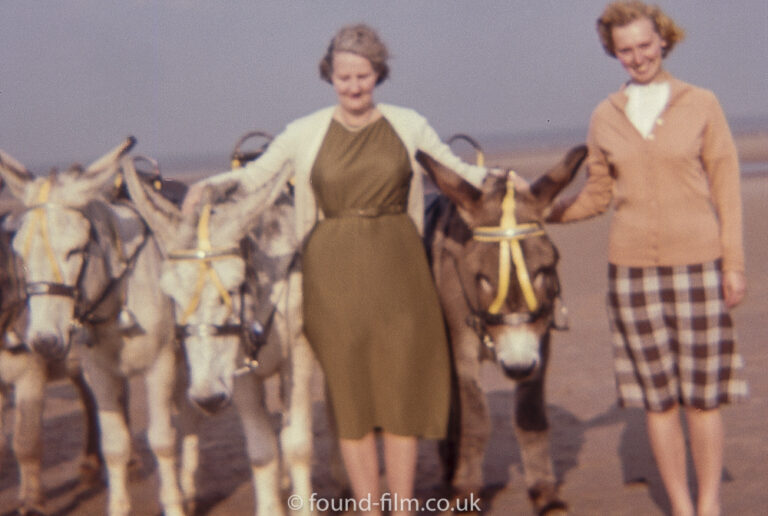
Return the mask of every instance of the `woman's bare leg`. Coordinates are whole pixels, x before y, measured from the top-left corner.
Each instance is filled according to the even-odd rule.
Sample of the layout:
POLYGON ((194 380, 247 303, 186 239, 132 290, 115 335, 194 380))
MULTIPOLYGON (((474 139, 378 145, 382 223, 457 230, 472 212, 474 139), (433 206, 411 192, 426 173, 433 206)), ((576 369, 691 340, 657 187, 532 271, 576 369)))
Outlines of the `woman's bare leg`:
POLYGON ((414 487, 418 448, 417 443, 417 438, 412 436, 402 436, 388 433, 384 433, 384 450, 386 473, 389 492, 393 496, 389 497, 394 502, 390 508, 392 516, 405 516, 414 514, 418 508, 415 504, 414 497, 414 487))
POLYGON ((646 412, 647 429, 652 450, 663 482, 671 503, 673 516, 693 516, 694 510, 687 479, 686 446, 679 414, 678 407, 676 406, 664 412, 646 412))
POLYGON ((720 504, 720 491, 723 463, 723 449, 724 433, 721 413, 719 409, 703 410, 692 408, 686 408, 686 414, 690 435, 691 449, 695 467, 698 485, 697 516, 719 516, 721 511, 720 504))
POLYGON ((353 495, 359 504, 364 500, 370 502, 370 510, 365 514, 382 515, 379 503, 380 497, 379 472, 379 465, 375 434, 371 432, 360 439, 340 439, 340 449, 343 460, 350 482, 353 495))

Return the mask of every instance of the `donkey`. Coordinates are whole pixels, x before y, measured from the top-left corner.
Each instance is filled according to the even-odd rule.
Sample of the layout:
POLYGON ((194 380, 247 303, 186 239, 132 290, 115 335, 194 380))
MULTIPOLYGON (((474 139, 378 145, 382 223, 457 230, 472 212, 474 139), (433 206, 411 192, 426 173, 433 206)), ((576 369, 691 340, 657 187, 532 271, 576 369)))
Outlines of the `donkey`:
POLYGON ((480 361, 488 357, 494 358, 506 376, 516 384, 514 426, 520 447, 529 497, 537 514, 566 509, 559 497, 550 452, 544 394, 544 381, 550 345, 550 332, 559 319, 559 283, 556 268, 559 253, 541 226, 548 208, 555 197, 574 177, 586 155, 585 146, 572 148, 560 163, 530 185, 513 173, 507 178, 490 177, 479 190, 423 152, 416 155, 442 193, 427 209, 425 241, 451 342, 456 377, 451 430, 442 448, 446 477, 461 496, 483 488, 482 462, 490 432, 490 419, 488 405, 479 383, 480 361))
POLYGON ((47 177, 36 178, 23 168, 4 158, 0 162, 0 174, 14 196, 25 208, 15 219, 12 249, 23 262, 27 301, 28 323, 24 340, 37 352, 49 360, 63 359, 73 345, 81 355, 86 378, 96 398, 101 432, 101 447, 107 468, 109 490, 108 513, 113 516, 127 515, 130 511, 127 473, 131 439, 124 412, 127 379, 140 374, 147 387, 149 417, 148 440, 157 460, 160 482, 160 501, 167 516, 181 516, 184 512, 184 497, 179 486, 176 464, 176 435, 171 420, 179 360, 175 348, 172 306, 170 299, 157 289, 161 260, 159 248, 140 216, 129 204, 109 201, 107 195, 113 192, 120 158, 130 150, 136 141, 131 137, 85 169, 75 166, 62 173, 53 172, 47 177))
POLYGON ((206 190, 196 213, 184 214, 153 190, 139 182, 130 159, 125 159, 123 168, 128 190, 136 206, 156 236, 164 252, 160 288, 174 299, 177 334, 185 351, 190 380, 187 392, 189 399, 205 413, 214 413, 231 402, 235 404, 243 425, 252 472, 256 514, 284 514, 284 504, 280 495, 280 447, 293 485, 293 492, 306 502, 311 495, 312 424, 310 382, 314 364, 312 352, 302 331, 301 282, 297 259, 298 243, 290 224, 294 221, 292 200, 278 186, 270 185, 255 193, 214 199, 211 189, 206 190), (276 374, 280 377, 285 409, 279 447, 264 401, 264 379, 276 374))
MULTIPOLYGON (((74 357, 49 364, 40 356, 30 351, 21 339, 26 321, 23 287, 19 272, 20 263, 11 250, 11 234, 0 227, 0 339, 0 435, 0 454, 5 449, 2 408, 5 395, 12 392, 16 408, 13 433, 12 447, 19 469, 18 514, 42 514, 44 509, 44 494, 41 480, 42 438, 42 422, 46 381, 67 377, 72 381, 83 404, 86 430, 84 454, 80 464, 80 482, 89 486, 97 481, 102 462, 99 450, 99 431, 94 397, 86 383, 78 360, 74 357)), ((0 222, 8 215, 2 214, 0 222)))

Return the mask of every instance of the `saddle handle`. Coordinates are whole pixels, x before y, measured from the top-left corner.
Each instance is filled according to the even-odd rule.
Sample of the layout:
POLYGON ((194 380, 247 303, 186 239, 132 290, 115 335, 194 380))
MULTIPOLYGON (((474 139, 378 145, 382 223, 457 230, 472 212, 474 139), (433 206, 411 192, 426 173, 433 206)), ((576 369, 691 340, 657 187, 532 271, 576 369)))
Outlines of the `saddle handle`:
POLYGON ((258 158, 266 149, 273 139, 272 135, 266 132, 258 130, 254 130, 246 133, 237 141, 231 155, 231 166, 233 169, 238 168, 249 162, 258 158), (243 151, 242 147, 248 140, 262 138, 264 142, 254 150, 250 151, 243 151))
POLYGON ((134 165, 140 177, 150 182, 156 191, 160 191, 162 188, 162 183, 163 179, 160 170, 159 164, 156 159, 143 155, 135 155, 133 158, 134 165), (148 171, 142 170, 138 163, 143 163, 149 164, 150 170, 148 171))
POLYGON ((485 158, 484 152, 481 146, 475 139, 468 135, 463 133, 457 133, 450 137, 447 142, 449 146, 455 142, 459 140, 463 140, 470 144, 475 151, 475 156, 477 166, 484 166, 485 158))

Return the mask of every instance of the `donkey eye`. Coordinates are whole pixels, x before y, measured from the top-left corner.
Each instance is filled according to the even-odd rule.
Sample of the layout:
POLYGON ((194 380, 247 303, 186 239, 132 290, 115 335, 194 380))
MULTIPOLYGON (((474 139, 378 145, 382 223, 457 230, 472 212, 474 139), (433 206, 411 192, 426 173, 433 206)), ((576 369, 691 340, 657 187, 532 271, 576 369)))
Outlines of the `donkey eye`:
POLYGON ((69 251, 66 256, 66 260, 70 260, 72 258, 76 256, 83 255, 87 252, 86 251, 85 247, 80 247, 82 248, 76 248, 69 251))
POLYGON ((543 266, 536 269, 533 274, 533 278, 535 279, 548 277, 556 273, 555 269, 549 266, 543 266))

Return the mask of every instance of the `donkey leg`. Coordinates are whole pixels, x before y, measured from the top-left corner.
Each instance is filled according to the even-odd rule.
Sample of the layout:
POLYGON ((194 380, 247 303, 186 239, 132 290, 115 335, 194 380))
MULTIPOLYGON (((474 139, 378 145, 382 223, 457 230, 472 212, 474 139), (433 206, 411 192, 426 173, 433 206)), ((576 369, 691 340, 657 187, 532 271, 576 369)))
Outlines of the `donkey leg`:
POLYGON ((184 507, 187 514, 195 514, 197 493, 196 484, 196 474, 199 467, 199 437, 197 433, 203 416, 200 412, 193 407, 186 396, 186 376, 183 370, 178 373, 183 377, 182 381, 177 382, 176 401, 180 411, 180 429, 182 434, 181 455, 180 485, 184 498, 184 507))
POLYGON ((288 374, 287 383, 287 419, 280 434, 283 456, 291 477, 293 494, 297 496, 304 501, 303 508, 296 514, 311 514, 308 502, 312 494, 311 468, 313 448, 311 382, 314 363, 314 357, 308 342, 303 335, 296 339, 291 354, 291 364, 287 365, 288 374))
POLYGON ((2 464, 2 459, 7 447, 7 441, 5 433, 5 420, 4 416, 5 412, 5 402, 7 394, 2 373, 2 352, 0 352, 0 464, 2 464))
POLYGON ((458 339, 452 343, 456 370, 459 404, 459 424, 458 451, 455 456, 456 466, 452 484, 460 495, 468 495, 472 493, 479 493, 483 486, 483 463, 485 450, 490 434, 491 422, 487 400, 479 382, 480 362, 478 355, 476 337, 472 335, 463 339, 458 339))
POLYGON ((196 473, 199 467, 199 438, 196 432, 185 433, 182 438, 182 465, 180 475, 180 483, 184 499, 184 509, 187 514, 195 514, 197 493, 196 484, 196 473))
MULTIPOLYGON (((184 516, 184 500, 180 487, 177 469, 176 432, 171 420, 176 383, 178 362, 173 347, 169 345, 161 348, 156 357, 155 361, 145 375, 145 380, 147 395, 147 406, 149 413, 147 433, 148 441, 157 461, 160 484, 159 496, 165 516, 184 516)), ((174 339, 170 338, 166 342, 172 343, 174 339)))
POLYGON ((264 403, 264 385, 252 374, 246 374, 235 379, 233 398, 244 430, 248 455, 251 465, 253 487, 256 498, 255 509, 255 514, 264 515, 284 515, 284 509, 280 494, 280 472, 277 439, 264 403))
POLYGON ((41 478, 42 442, 42 420, 44 404, 44 394, 47 377, 45 364, 35 355, 20 355, 18 360, 24 360, 26 369, 15 383, 16 418, 12 445, 18 463, 20 480, 19 495, 20 506, 18 512, 22 514, 43 514, 44 499, 41 478))
POLYGON ((520 383, 516 391, 515 422, 514 427, 520 447, 525 478, 529 497, 537 514, 565 514, 567 506, 558 496, 558 488, 551 456, 550 443, 544 396, 544 371, 536 377, 520 383))
MULTIPOLYGON (((108 515, 113 516, 127 516, 130 512, 130 500, 128 490, 128 465, 131 454, 131 437, 124 415, 123 405, 120 400, 124 395, 125 380, 105 368, 95 364, 104 357, 99 357, 86 364, 86 378, 96 399, 99 420, 101 449, 107 469, 108 483, 108 515)), ((96 352, 96 348, 90 352, 96 352)))
POLYGON ((82 370, 79 365, 68 371, 68 375, 78 393, 83 404, 86 427, 86 434, 84 454, 80 464, 80 478, 82 483, 86 485, 94 485, 99 482, 104 461, 99 443, 100 433, 96 401, 93 393, 85 380, 82 370))

